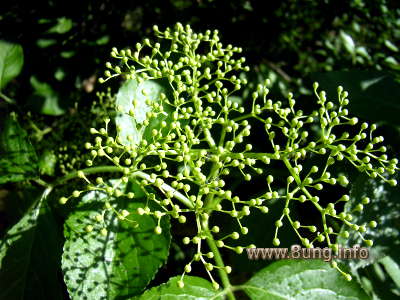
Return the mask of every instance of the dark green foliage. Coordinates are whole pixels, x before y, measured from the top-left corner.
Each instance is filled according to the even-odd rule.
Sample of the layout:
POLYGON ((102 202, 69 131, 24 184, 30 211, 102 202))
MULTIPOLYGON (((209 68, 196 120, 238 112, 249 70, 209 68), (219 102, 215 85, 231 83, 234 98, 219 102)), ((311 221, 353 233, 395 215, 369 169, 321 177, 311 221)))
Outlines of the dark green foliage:
MULTIPOLYGON (((400 5, 397 0, 313 1, 204 0, 136 1, 18 1, 3 2, 0 17, 0 273, 0 299, 190 299, 232 299, 231 288, 238 299, 327 299, 331 298, 389 300, 400 297, 399 224, 398 187, 392 187, 378 177, 399 179, 392 157, 399 157, 400 134, 400 5), (237 71, 234 79, 222 78, 224 87, 240 79, 241 88, 228 98, 252 113, 253 91, 263 92, 259 85, 270 79, 268 98, 285 107, 291 106, 291 91, 305 116, 317 108, 312 83, 317 82, 334 106, 330 112, 344 109, 337 102, 337 88, 340 84, 349 94, 348 110, 360 123, 378 123, 376 134, 384 137, 385 150, 376 146, 367 154, 361 151, 368 145, 368 137, 357 142, 357 153, 348 146, 361 134, 356 127, 335 126, 335 139, 349 132, 350 139, 341 141, 347 147, 343 161, 338 154, 338 142, 331 143, 324 154, 313 152, 313 146, 300 143, 307 151, 305 157, 298 158, 288 155, 286 164, 278 159, 267 166, 258 161, 254 168, 261 168, 264 174, 232 167, 230 174, 213 177, 217 150, 199 152, 210 141, 203 137, 203 124, 192 126, 201 143, 190 147, 196 153, 187 160, 175 160, 177 146, 174 140, 165 151, 172 155, 164 159, 156 147, 131 155, 137 145, 156 144, 158 136, 170 134, 174 107, 164 105, 147 125, 147 114, 162 97, 173 102, 173 90, 181 80, 149 80, 139 83, 132 78, 131 65, 123 60, 126 55, 111 49, 135 49, 135 44, 150 36, 155 23, 162 29, 178 22, 190 25, 195 32, 218 29, 222 44, 241 47, 251 72, 237 71), (323 170, 331 154, 336 163, 329 169, 331 178, 341 178, 343 182, 314 191, 322 208, 327 209, 327 220, 321 222, 321 213, 309 201, 290 206, 290 215, 302 225, 315 225, 316 233, 303 226, 294 233, 295 224, 285 219, 279 232, 280 248, 302 242, 306 244, 329 230, 324 225, 331 227, 333 233, 331 242, 322 241, 318 246, 374 243, 368 260, 339 261, 340 271, 353 275, 353 281, 348 283, 338 271, 321 261, 250 261, 243 246, 253 244, 258 247, 277 247, 276 228, 285 205, 284 196, 268 199, 269 214, 251 210, 251 215, 235 217, 227 214, 236 211, 246 214, 239 208, 264 195, 269 186, 266 181, 267 175, 274 176, 273 188, 283 196, 287 191, 288 173, 286 166, 303 165, 300 179, 316 165, 323 170), (228 201, 210 215, 210 224, 219 225, 220 231, 210 234, 233 249, 219 248, 224 266, 232 266, 232 274, 205 255, 213 248, 207 230, 201 231, 204 211, 188 214, 197 200, 188 196, 203 193, 193 176, 174 201, 175 209, 167 200, 168 175, 177 180, 193 174, 194 163, 203 158, 207 184, 224 179, 224 184, 210 187, 212 195, 228 189, 243 202, 233 205, 228 201), (341 224, 346 217, 333 218, 335 212, 350 214, 350 224, 365 225, 366 231, 341 224), (199 248, 194 242, 181 239, 195 236, 201 239, 205 262, 195 255, 199 248), (108 82, 108 91, 98 81, 113 74, 118 66, 123 74, 108 82), (369 169, 367 155, 376 160, 375 173, 369 169), (238 229, 240 221, 249 228, 247 235, 238 229), (349 195, 349 202, 340 201, 331 207, 344 193, 349 195), (240 239, 225 236, 240 231, 240 239), (96 128, 99 139, 94 140, 91 128, 96 128), (229 278, 231 287, 224 282, 223 273, 229 278), (122 60, 110 59, 110 51, 122 60), (146 95, 140 94, 143 87, 150 92, 146 95), (367 172, 371 177, 360 175, 358 171, 367 172)), ((248 119, 253 134, 244 141, 252 145, 250 152, 275 152, 264 132, 264 122, 248 119)), ((308 139, 318 141, 317 150, 327 141, 318 140, 326 133, 316 119, 309 124, 308 139)), ((217 142, 226 136, 214 127, 210 132, 217 142)), ((276 143, 282 145, 288 140, 278 127, 276 143)), ((182 114, 178 119, 182 129, 192 125, 182 114)), ((141 74, 149 72, 152 67, 138 65, 136 60, 135 70, 145 69, 141 74)), ((204 105, 217 111, 218 105, 204 100, 204 105)), ((183 52, 172 55, 169 59, 175 63, 183 52)), ((236 110, 228 117, 244 119, 236 110)), ((161 44, 160 52, 168 51, 169 44, 161 44)), ((152 56, 151 47, 142 54, 152 56)), ((275 113, 273 127, 280 120, 275 113)), ((189 92, 181 97, 191 100, 189 92)), ((237 154, 245 150, 244 143, 237 154)))

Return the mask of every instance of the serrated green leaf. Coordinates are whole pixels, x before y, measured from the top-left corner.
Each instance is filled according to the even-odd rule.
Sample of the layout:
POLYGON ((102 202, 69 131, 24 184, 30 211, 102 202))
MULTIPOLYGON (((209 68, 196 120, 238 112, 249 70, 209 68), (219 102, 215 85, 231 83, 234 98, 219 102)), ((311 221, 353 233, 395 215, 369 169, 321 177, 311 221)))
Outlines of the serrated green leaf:
POLYGON ((354 54, 355 48, 355 44, 352 37, 348 34, 343 31, 340 31, 339 36, 341 40, 342 41, 345 48, 350 54, 354 54))
POLYGON ((8 182, 16 182, 36 177, 38 173, 37 166, 38 160, 33 147, 28 138, 27 132, 22 128, 20 127, 15 114, 10 114, 8 118, 4 122, 3 127, 0 132, 0 184, 8 182))
POLYGON ((23 50, 21 46, 17 44, 14 44, 3 41, 0 40, 0 90, 4 88, 7 83, 17 76, 18 76, 22 69, 23 63, 24 61, 23 50))
MULTIPOLYGON (((371 228, 367 226, 367 231, 363 234, 364 238, 374 240, 374 246, 370 248, 368 260, 349 260, 343 261, 349 264, 353 271, 372 263, 389 254, 399 265, 400 261, 400 256, 397 250, 400 245, 400 239, 399 241, 400 231, 399 225, 400 219, 400 190, 399 186, 393 187, 381 180, 369 178, 365 175, 360 175, 357 180, 353 183, 350 195, 350 201, 345 204, 345 212, 351 211, 365 197, 369 197, 371 202, 365 206, 362 213, 352 213, 353 218, 352 222, 360 225, 367 224, 371 221, 375 221, 379 224, 377 228, 371 228)), ((347 240, 340 236, 337 242, 346 247, 351 247, 357 244, 362 245, 363 241, 358 233, 353 231, 349 230, 350 236, 347 240)), ((344 225, 340 231, 348 230, 344 225)), ((397 180, 400 179, 399 175, 396 175, 397 180)))
POLYGON ((246 292, 252 300, 276 300, 283 299, 310 300, 317 300, 321 299, 328 300, 332 299, 351 300, 365 300, 370 299, 354 280, 350 282, 346 281, 342 275, 336 270, 331 267, 330 264, 321 260, 282 260, 273 263, 254 275, 244 286, 246 292))
POLYGON ((43 114, 54 116, 58 116, 65 113, 65 109, 61 107, 60 102, 60 97, 58 93, 52 89, 52 88, 49 84, 39 81, 36 77, 32 76, 30 79, 30 82, 35 91, 31 99, 30 104, 37 111, 43 114))
POLYGON ((168 219, 163 218, 161 224, 163 231, 161 235, 156 235, 153 230, 157 224, 157 220, 151 216, 145 215, 140 216, 136 212, 137 208, 145 206, 144 199, 129 199, 122 197, 116 199, 108 196, 102 191, 91 191, 82 197, 77 209, 68 217, 65 227, 66 240, 62 260, 62 266, 65 280, 71 299, 82 299, 82 295, 86 295, 86 299, 116 299, 120 297, 127 297, 140 294, 155 275, 160 266, 164 264, 168 255, 170 242, 169 223, 168 219), (127 217, 130 221, 119 219, 111 209, 104 212, 104 223, 96 221, 95 216, 103 213, 105 201, 109 201, 115 210, 125 209, 132 214, 127 217), (101 228, 107 228, 106 237, 100 234, 101 228), (92 226, 94 231, 86 232, 87 226, 92 226))
POLYGON ((116 99, 116 106, 120 111, 117 115, 115 121, 118 128, 120 128, 119 133, 118 133, 124 145, 136 145, 144 138, 148 139, 150 135, 146 135, 144 131, 149 132, 150 129, 157 128, 160 126, 161 118, 153 119, 149 126, 144 126, 143 123, 146 119, 146 114, 151 111, 151 107, 145 103, 147 99, 153 102, 158 102, 160 96, 165 90, 159 82, 153 80, 149 80, 139 83, 135 80, 128 80, 122 85, 117 94, 116 99), (133 112, 133 116, 128 115, 130 111, 133 112), (144 89, 146 91, 146 95, 142 94, 144 89), (130 135, 131 139, 128 138, 130 135))
POLYGON ((60 269, 61 243, 56 227, 57 225, 46 202, 46 198, 51 189, 46 189, 39 197, 32 208, 28 211, 20 221, 9 230, 0 245, 0 299, 28 299, 32 300, 51 299, 63 299, 62 294, 62 289, 58 277, 58 273, 60 269))
POLYGON ((204 279, 199 277, 189 276, 185 276, 183 281, 184 283, 184 288, 179 288, 176 283, 182 278, 179 276, 172 278, 166 283, 156 287, 152 288, 144 293, 143 295, 133 298, 136 300, 173 300, 177 299, 186 300, 206 300, 208 299, 219 300, 224 298, 222 296, 218 296, 221 292, 215 290, 210 282, 204 279))

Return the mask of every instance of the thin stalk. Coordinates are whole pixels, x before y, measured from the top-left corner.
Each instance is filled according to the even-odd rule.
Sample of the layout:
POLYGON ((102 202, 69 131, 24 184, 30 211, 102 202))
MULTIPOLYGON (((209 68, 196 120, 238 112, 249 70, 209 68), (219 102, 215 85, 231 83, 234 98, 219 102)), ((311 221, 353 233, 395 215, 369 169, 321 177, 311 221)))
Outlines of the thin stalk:
POLYGON ((2 98, 7 102, 11 104, 15 104, 15 101, 7 96, 1 92, 0 93, 0 97, 2 98))
MULTIPOLYGON (((92 167, 79 170, 80 171, 82 171, 85 175, 89 175, 99 173, 105 173, 122 172, 123 170, 122 168, 115 166, 99 166, 97 167, 92 167)), ((73 171, 56 180, 52 183, 50 185, 54 187, 55 186, 62 184, 70 180, 74 179, 78 177, 78 171, 73 171)))
MULTIPOLYGON (((193 209, 194 205, 191 200, 190 200, 185 196, 164 182, 163 184, 158 188, 167 192, 172 192, 173 196, 174 197, 186 206, 191 209, 193 209)), ((152 179, 151 179, 150 175, 147 174, 141 171, 137 171, 131 174, 134 176, 139 177, 153 183, 156 181, 152 179)))
POLYGON ((206 240, 208 245, 210 249, 214 255, 214 260, 216 264, 218 267, 218 273, 222 282, 223 287, 227 291, 227 295, 228 299, 232 300, 236 299, 232 291, 232 286, 230 282, 227 274, 225 270, 225 266, 223 261, 219 250, 212 235, 209 230, 208 226, 208 222, 203 222, 202 226, 204 231, 206 235, 206 240))
MULTIPOLYGON (((116 166, 99 166, 97 167, 92 167, 79 170, 86 174, 84 175, 89 175, 99 173, 106 173, 123 172, 123 168, 116 166)), ((190 200, 185 196, 181 193, 177 191, 169 185, 164 182, 159 188, 167 192, 172 192, 173 196, 188 208, 193 209, 194 205, 191 200, 190 200)), ((70 173, 48 185, 52 187, 62 184, 68 181, 78 177, 78 171, 74 171, 70 173)), ((137 171, 130 174, 130 176, 137 177, 147 180, 151 183, 155 182, 149 175, 141 171, 137 171)), ((44 181, 41 181, 40 184, 43 185, 44 181)))
MULTIPOLYGON (((303 185, 300 178, 296 172, 294 170, 289 161, 286 157, 283 157, 282 160, 285 164, 291 174, 295 180, 300 189, 305 193, 307 197, 312 198, 312 196, 308 190, 303 185)), ((312 202, 316 208, 320 211, 324 210, 323 209, 318 203, 314 202, 312 202)))

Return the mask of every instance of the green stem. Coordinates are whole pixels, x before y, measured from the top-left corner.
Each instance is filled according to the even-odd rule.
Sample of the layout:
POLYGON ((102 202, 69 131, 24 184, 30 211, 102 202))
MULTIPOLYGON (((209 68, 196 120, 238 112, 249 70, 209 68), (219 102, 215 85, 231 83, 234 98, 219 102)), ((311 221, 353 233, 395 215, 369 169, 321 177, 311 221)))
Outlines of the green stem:
MULTIPOLYGON (((172 192, 173 196, 174 197, 186 206, 191 209, 194 209, 194 205, 191 200, 190 200, 185 196, 164 182, 160 187, 158 188, 167 192, 172 192)), ((156 181, 153 179, 151 179, 150 175, 147 174, 141 171, 137 171, 131 174, 131 176, 134 176, 139 177, 153 183, 156 181)))
POLYGON ((43 180, 39 178, 37 179, 32 180, 37 183, 37 184, 41 186, 46 187, 50 186, 48 183, 43 180))
POLYGON ((208 222, 204 221, 202 225, 204 231, 206 235, 206 240, 208 245, 210 249, 214 255, 214 260, 218 268, 218 273, 222 282, 223 287, 227 291, 227 295, 228 299, 232 300, 236 299, 232 291, 232 286, 230 282, 227 274, 225 270, 225 266, 223 261, 219 250, 212 235, 209 230, 208 226, 208 222))
MULTIPOLYGON (((233 159, 238 158, 242 155, 246 158, 262 159, 263 157, 267 157, 272 160, 277 160, 277 158, 271 153, 257 152, 246 152, 242 153, 226 152, 221 155, 221 159, 223 160, 227 157, 229 157, 233 159)), ((163 150, 159 151, 150 151, 145 155, 158 155, 162 152, 166 155, 176 156, 181 154, 180 152, 173 150, 163 150)), ((217 153, 217 149, 213 149, 209 148, 210 149, 191 149, 191 153, 188 153, 193 156, 197 156, 199 155, 201 151, 205 150, 209 153, 217 153)))
POLYGON ((254 113, 248 113, 234 119, 232 119, 236 122, 238 122, 242 120, 247 119, 254 117, 254 113))
POLYGON ((15 101, 7 96, 1 92, 0 93, 0 97, 2 98, 7 102, 11 104, 15 104, 15 101))
MULTIPOLYGON (((262 153, 258 153, 248 152, 246 153, 236 153, 222 154, 221 159, 223 159, 227 156, 231 157, 232 158, 239 158, 241 154, 246 158, 261 159, 264 157, 268 157, 270 159, 275 159, 274 154, 262 153)), ((223 199, 221 198, 216 198, 215 199, 214 194, 210 193, 206 198, 205 203, 205 207, 207 210, 211 210, 223 199)), ((217 174, 219 169, 216 163, 213 163, 211 169, 209 178, 214 178, 217 174)))
MULTIPOLYGON (((289 161, 286 157, 283 157, 282 160, 285 164, 291 174, 295 180, 300 189, 305 193, 307 197, 311 199, 313 197, 309 191, 304 187, 300 178, 296 172, 294 170, 289 161)), ((313 201, 314 206, 316 206, 319 211, 323 211, 323 208, 317 203, 313 201)))
MULTIPOLYGON (((294 177, 297 184, 307 197, 311 199, 312 197, 311 193, 303 186, 300 178, 293 169, 290 163, 287 158, 282 159, 285 164, 293 177, 294 177)), ((321 205, 313 201, 312 200, 313 205, 318 209, 321 214, 324 231, 326 239, 329 246, 331 245, 330 237, 329 237, 325 211, 321 206, 321 205)))
MULTIPOLYGON (((123 172, 123 168, 116 166, 100 166, 96 167, 92 167, 84 169, 78 170, 83 172, 86 175, 94 174, 99 173, 106 173, 123 172)), ((193 210, 194 206, 191 200, 190 200, 185 196, 164 182, 159 188, 167 192, 172 192, 173 196, 187 207, 193 210)), ((64 183, 68 181, 78 177, 78 171, 74 171, 57 180, 49 185, 53 187, 64 183)), ((147 174, 141 171, 136 171, 132 173, 131 172, 130 176, 137 177, 147 180, 151 183, 155 183, 155 180, 151 179, 150 175, 147 174)), ((43 181, 40 182, 43 183, 43 181)))
MULTIPOLYGON (((100 166, 96 167, 92 167, 79 170, 83 172, 86 176, 87 175, 99 173, 105 173, 122 172, 123 170, 122 168, 115 166, 100 166)), ((56 180, 50 185, 52 186, 56 186, 64 183, 70 180, 74 179, 78 177, 78 171, 72 171, 63 177, 56 180)))

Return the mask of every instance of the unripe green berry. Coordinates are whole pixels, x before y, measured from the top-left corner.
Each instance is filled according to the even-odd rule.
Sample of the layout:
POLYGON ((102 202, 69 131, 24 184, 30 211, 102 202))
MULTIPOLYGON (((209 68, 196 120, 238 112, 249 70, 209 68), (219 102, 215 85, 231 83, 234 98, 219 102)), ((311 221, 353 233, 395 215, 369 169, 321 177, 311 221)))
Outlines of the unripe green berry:
POLYGON ((273 245, 275 246, 279 246, 280 244, 280 240, 278 238, 274 238, 273 241, 273 245))
POLYGON ((126 210, 122 210, 121 213, 121 214, 124 218, 130 215, 130 212, 126 210))
POLYGON ((338 180, 338 181, 341 185, 346 186, 350 183, 349 182, 346 176, 342 175, 340 176, 339 176, 337 180, 338 180))
POLYGON ((184 282, 182 280, 178 280, 177 283, 178 288, 183 288, 184 286, 184 282))
POLYGON ((238 246, 236 247, 235 248, 235 252, 238 254, 242 254, 244 249, 242 248, 244 247, 238 246))
POLYGON ((361 233, 362 233, 366 232, 366 228, 365 225, 361 225, 360 227, 359 225, 359 230, 357 230, 361 233))
POLYGON ((370 221, 369 223, 369 227, 374 228, 378 227, 377 226, 377 222, 375 221, 370 221))
POLYGON ((345 278, 347 281, 351 281, 352 280, 352 276, 349 274, 344 274, 345 278))
POLYGON ((219 249, 220 248, 224 246, 224 242, 220 240, 216 241, 216 245, 219 249))
POLYGON ((187 264, 184 269, 184 270, 186 273, 190 273, 192 269, 190 264, 187 264))
POLYGON ((220 229, 218 226, 213 226, 211 230, 212 232, 217 233, 221 230, 220 229))
POLYGON ((231 234, 231 238, 235 240, 239 239, 240 236, 238 232, 234 232, 231 234))
POLYGON ((66 202, 68 201, 68 198, 65 197, 61 197, 59 200, 59 203, 63 205, 67 203, 66 202))
POLYGON ((362 204, 369 204, 370 202, 370 198, 368 197, 363 197, 361 201, 362 204))
POLYGON ((160 226, 156 226, 154 230, 155 234, 160 235, 162 232, 162 228, 160 226))
POLYGON ((371 240, 366 240, 363 242, 365 242, 367 246, 372 247, 373 245, 373 241, 371 240))

